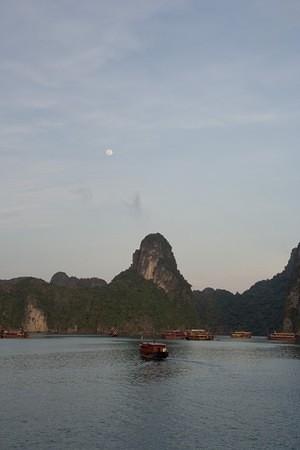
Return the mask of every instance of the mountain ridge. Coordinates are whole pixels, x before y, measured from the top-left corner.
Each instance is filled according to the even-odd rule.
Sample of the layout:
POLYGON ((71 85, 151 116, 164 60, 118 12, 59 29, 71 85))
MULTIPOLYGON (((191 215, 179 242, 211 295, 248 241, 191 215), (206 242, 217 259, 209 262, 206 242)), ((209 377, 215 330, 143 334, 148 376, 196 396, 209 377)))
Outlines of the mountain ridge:
POLYGON ((49 282, 33 277, 21 277, 8 280, 0 280, 0 326, 24 326, 35 331, 48 330, 68 332, 106 332, 111 327, 116 326, 125 333, 131 333, 177 327, 202 326, 218 333, 227 333, 239 328, 244 328, 258 334, 265 334, 274 329, 284 329, 300 333, 300 244, 293 250, 285 268, 271 279, 259 281, 241 294, 234 294, 227 290, 208 288, 192 291, 191 286, 178 269, 176 260, 171 246, 164 236, 159 233, 153 233, 146 236, 141 242, 139 249, 134 252, 131 267, 115 276, 110 283, 100 278, 79 278, 60 272, 55 273, 49 282), (160 321, 159 316, 164 316, 160 321))

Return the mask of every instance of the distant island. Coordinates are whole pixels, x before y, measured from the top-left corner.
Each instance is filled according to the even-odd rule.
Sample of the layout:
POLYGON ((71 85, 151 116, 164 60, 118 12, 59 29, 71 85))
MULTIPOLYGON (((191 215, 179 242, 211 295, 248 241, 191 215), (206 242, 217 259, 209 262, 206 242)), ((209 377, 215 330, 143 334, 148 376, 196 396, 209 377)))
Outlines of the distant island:
POLYGON ((77 278, 61 272, 54 274, 49 283, 43 280, 32 277, 24 277, 7 280, 0 280, 0 328, 23 328, 30 332, 75 333, 90 333, 107 334, 112 328, 125 335, 156 334, 166 329, 200 327, 206 328, 215 333, 227 334, 237 329, 246 329, 257 335, 267 335, 270 331, 282 329, 300 334, 300 244, 292 251, 290 259, 284 270, 271 279, 258 282, 242 294, 234 294, 226 290, 207 288, 201 291, 193 291, 178 269, 171 245, 159 232, 144 237, 139 249, 134 252, 131 267, 118 275, 109 283, 100 278, 77 278))

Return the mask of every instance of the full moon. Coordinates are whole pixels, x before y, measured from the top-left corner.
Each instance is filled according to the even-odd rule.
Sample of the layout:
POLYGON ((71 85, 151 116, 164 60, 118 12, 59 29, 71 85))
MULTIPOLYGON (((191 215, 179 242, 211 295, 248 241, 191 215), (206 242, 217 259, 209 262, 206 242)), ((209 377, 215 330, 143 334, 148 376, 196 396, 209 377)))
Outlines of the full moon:
POLYGON ((105 155, 108 156, 112 156, 113 154, 113 150, 111 149, 106 149, 105 151, 105 155))

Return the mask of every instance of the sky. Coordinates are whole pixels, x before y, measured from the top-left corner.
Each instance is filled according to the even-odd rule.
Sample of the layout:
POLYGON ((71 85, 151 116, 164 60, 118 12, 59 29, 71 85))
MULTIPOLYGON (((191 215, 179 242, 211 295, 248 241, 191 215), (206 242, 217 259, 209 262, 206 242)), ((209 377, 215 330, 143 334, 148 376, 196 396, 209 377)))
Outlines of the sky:
POLYGON ((292 249, 300 240, 300 148, 299 144, 300 114, 300 2, 296 0, 129 0, 52 0, 0 0, 0 279, 21 276, 35 276, 48 280, 57 270, 81 277, 100 276, 108 281, 130 265, 133 252, 147 233, 161 232, 172 246, 180 271, 196 290, 207 286, 241 292, 259 280, 269 278, 284 269, 292 249))

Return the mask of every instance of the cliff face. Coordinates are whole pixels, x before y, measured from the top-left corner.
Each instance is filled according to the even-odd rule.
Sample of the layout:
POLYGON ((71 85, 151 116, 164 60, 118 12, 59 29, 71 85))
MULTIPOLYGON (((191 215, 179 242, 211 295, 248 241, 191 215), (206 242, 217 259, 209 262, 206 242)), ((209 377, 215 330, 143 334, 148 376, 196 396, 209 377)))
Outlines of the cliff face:
POLYGON ((0 280, 0 328, 18 328, 22 326, 29 331, 88 332, 107 333, 113 326, 125 334, 144 334, 150 330, 161 330, 169 328, 206 328, 219 333, 227 333, 236 329, 248 329, 257 335, 265 335, 274 330, 281 330, 294 331, 300 335, 300 245, 293 250, 288 263, 283 271, 269 280, 261 281, 242 294, 235 294, 222 290, 206 289, 202 291, 191 291, 191 287, 179 272, 171 246, 163 236, 157 233, 146 236, 141 243, 140 248, 134 253, 131 268, 116 276, 110 284, 98 278, 83 279, 69 276, 62 272, 55 273, 50 283, 30 277, 17 278, 10 280, 0 280))
POLYGON ((78 278, 73 276, 69 277, 66 273, 62 272, 56 272, 52 277, 50 283, 55 286, 65 287, 72 288, 89 288, 102 287, 107 285, 106 281, 102 279, 94 277, 92 278, 78 278))
POLYGON ((139 249, 134 252, 131 269, 146 280, 150 280, 157 286, 163 289, 166 293, 177 297, 188 298, 192 297, 191 287, 178 270, 175 258, 169 243, 161 234, 157 233, 155 234, 150 234, 143 239, 139 249))
POLYGON ((139 335, 152 335, 168 328, 188 328, 197 327, 196 312, 191 303, 172 298, 150 281, 145 280, 132 270, 128 270, 118 275, 109 285, 97 289, 73 288, 52 285, 41 280, 30 278, 17 281, 0 283, 0 328, 23 328, 30 332, 96 333, 108 334, 112 327, 117 328, 120 334, 139 335))
POLYGON ((36 306, 34 299, 33 300, 30 296, 27 300, 27 304, 26 306, 24 319, 23 328, 29 332, 48 332, 48 327, 46 317, 44 313, 41 309, 36 306))
POLYGON ((9 280, 0 280, 0 326, 3 328, 18 328, 22 327, 31 332, 44 332, 48 331, 47 321, 45 312, 44 312, 39 300, 41 298, 47 299, 49 292, 49 284, 42 280, 30 277, 21 277, 9 280))
POLYGON ((300 334, 300 245, 292 251, 288 263, 282 272, 267 280, 259 281, 242 294, 234 294, 219 290, 206 289, 202 291, 194 291, 194 297, 196 302, 201 325, 209 328, 220 333, 227 333, 237 329, 248 329, 254 333, 260 335, 265 335, 274 330, 294 331, 300 334))
POLYGON ((290 280, 289 286, 289 290, 286 301, 285 310, 284 323, 284 327, 285 331, 295 332, 300 336, 300 243, 297 248, 293 249, 289 262, 286 269, 288 272, 290 280))

